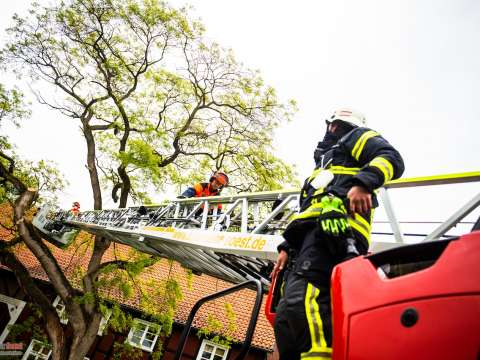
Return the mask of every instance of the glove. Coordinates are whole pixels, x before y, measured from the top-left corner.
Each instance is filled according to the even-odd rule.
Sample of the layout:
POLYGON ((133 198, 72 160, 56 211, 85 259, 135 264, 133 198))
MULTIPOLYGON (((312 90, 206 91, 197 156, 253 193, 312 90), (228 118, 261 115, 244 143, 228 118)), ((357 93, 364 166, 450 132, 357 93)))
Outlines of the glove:
POLYGON ((322 207, 322 213, 317 219, 320 232, 325 236, 322 236, 325 240, 329 249, 332 254, 337 254, 342 256, 346 254, 348 244, 347 239, 352 239, 353 237, 352 231, 348 221, 346 208, 341 198, 329 194, 322 197, 320 200, 322 207))
POLYGON ((331 195, 326 195, 321 198, 320 202, 322 206, 322 212, 318 219, 321 230, 326 236, 342 237, 349 235, 351 230, 347 218, 347 212, 345 207, 341 198, 331 195))

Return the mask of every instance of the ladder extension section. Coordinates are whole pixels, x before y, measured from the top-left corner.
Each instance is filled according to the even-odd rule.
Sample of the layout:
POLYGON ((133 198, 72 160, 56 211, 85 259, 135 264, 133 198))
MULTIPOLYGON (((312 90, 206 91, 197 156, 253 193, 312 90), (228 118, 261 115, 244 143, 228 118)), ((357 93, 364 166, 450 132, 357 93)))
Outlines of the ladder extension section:
POLYGON ((269 286, 269 275, 277 256, 277 247, 283 240, 281 235, 291 215, 297 210, 299 194, 297 190, 243 194, 230 196, 178 199, 159 205, 83 212, 76 216, 69 211, 54 211, 50 208, 42 208, 34 219, 34 224, 45 236, 48 240, 62 247, 68 246, 80 229, 99 236, 104 236, 115 242, 125 244, 143 252, 177 261, 197 273, 203 273, 235 283, 256 279, 260 280, 265 286, 269 286))
MULTIPOLYGON (((104 236, 115 242, 125 244, 143 252, 174 260, 197 273, 203 273, 235 283, 256 279, 266 286, 270 284, 269 275, 277 256, 277 247, 283 240, 281 233, 285 228, 291 215, 298 210, 299 190, 284 190, 256 193, 246 193, 230 196, 178 199, 158 205, 83 212, 75 216, 69 211, 62 211, 46 207, 42 208, 33 220, 33 224, 43 233, 45 238, 60 247, 68 246, 81 229, 99 236, 104 236)), ((452 174, 396 180, 386 184, 379 194, 386 211, 396 242, 383 243, 375 242, 371 244, 370 251, 374 252, 403 244, 403 236, 388 195, 388 189, 463 183, 480 181, 480 172, 452 174)), ((425 239, 434 240, 439 239, 458 222, 480 204, 480 194, 478 194, 425 239)))

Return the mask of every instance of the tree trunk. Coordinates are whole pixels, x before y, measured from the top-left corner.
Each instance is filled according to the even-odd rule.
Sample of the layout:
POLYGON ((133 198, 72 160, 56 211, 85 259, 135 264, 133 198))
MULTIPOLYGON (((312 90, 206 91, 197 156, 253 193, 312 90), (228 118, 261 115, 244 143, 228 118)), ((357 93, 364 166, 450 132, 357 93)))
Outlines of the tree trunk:
POLYGON ((88 322, 85 333, 81 334, 74 334, 68 357, 63 358, 66 360, 83 360, 91 346, 93 344, 97 334, 102 317, 101 313, 95 312, 88 322))
POLYGON ((102 197, 100 183, 98 175, 97 167, 95 162, 96 158, 96 154, 95 141, 93 133, 89 125, 89 120, 92 118, 93 114, 92 112, 88 112, 87 116, 81 119, 84 128, 82 128, 87 145, 87 167, 89 172, 91 185, 93 193, 94 203, 94 209, 98 210, 102 209, 102 197))
POLYGON ((129 176, 125 170, 125 166, 119 166, 117 170, 120 177, 121 177, 122 181, 121 191, 119 204, 119 208, 124 208, 127 206, 128 198, 131 188, 131 184, 129 176))

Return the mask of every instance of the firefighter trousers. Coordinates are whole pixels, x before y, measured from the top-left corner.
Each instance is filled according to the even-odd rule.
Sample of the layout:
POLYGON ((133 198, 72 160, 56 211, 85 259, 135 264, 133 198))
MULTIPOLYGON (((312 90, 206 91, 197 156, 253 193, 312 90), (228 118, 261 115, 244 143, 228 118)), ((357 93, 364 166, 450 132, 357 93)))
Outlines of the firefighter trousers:
POLYGON ((274 328, 276 341, 280 356, 280 360, 298 360, 302 359, 317 360, 331 359, 332 347, 332 333, 330 299, 330 290, 328 285, 319 287, 314 285, 304 277, 291 271, 287 276, 284 283, 284 295, 278 304, 274 328))
MULTIPOLYGON (((282 297, 277 307, 274 330, 277 345, 281 360, 295 360, 299 359, 320 360, 331 359, 332 351, 332 325, 330 280, 333 268, 345 259, 345 254, 332 254, 327 243, 315 222, 312 224, 304 224, 300 232, 296 233, 292 241, 301 240, 301 246, 295 258, 295 263, 285 276, 282 297)), ((372 212, 365 215, 354 214, 349 220, 356 242, 356 247, 360 254, 366 254, 368 247, 372 212)))

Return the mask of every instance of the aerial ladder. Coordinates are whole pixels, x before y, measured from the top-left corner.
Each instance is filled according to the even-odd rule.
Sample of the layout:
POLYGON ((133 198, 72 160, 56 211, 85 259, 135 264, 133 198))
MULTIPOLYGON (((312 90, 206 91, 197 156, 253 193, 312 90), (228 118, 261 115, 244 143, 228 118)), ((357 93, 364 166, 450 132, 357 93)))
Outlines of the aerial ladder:
MULTIPOLYGON (((279 300, 278 283, 274 278, 272 284, 269 276, 277 256, 277 247, 283 240, 281 235, 291 216, 298 211, 299 189, 173 200, 158 205, 91 211, 75 214, 46 207, 41 209, 34 219, 34 224, 43 234, 45 238, 60 247, 68 246, 80 229, 95 235, 104 236, 117 243, 123 243, 142 252, 177 261, 197 274, 207 274, 239 285, 235 287, 257 287, 257 302, 252 313, 252 321, 247 332, 244 348, 248 350, 260 304, 259 297, 270 288, 266 305, 267 318, 273 323, 275 307, 279 300)), ((392 180, 378 191, 394 241, 376 242, 374 233, 369 255, 356 258, 336 266, 332 279, 334 322, 334 360, 351 358, 368 359, 374 357, 354 354, 368 354, 369 341, 359 340, 366 335, 352 326, 349 320, 354 313, 370 314, 372 308, 386 308, 387 314, 389 304, 411 303, 412 301, 447 299, 452 293, 462 298, 464 307, 456 312, 461 313, 459 319, 445 323, 451 328, 463 326, 462 332, 480 332, 480 218, 474 226, 472 234, 459 237, 446 234, 480 205, 480 193, 475 196, 429 234, 424 234, 419 244, 405 245, 405 233, 402 232, 388 193, 395 189, 480 181, 480 172, 392 180), (452 285, 443 290, 439 286, 445 279, 437 279, 438 262, 446 267, 440 269, 441 275, 455 277, 457 280, 448 283, 452 285), (374 299, 366 293, 365 286, 358 288, 358 283, 365 284, 378 282, 376 292, 382 295, 374 299), (424 286, 421 295, 414 293, 417 285, 424 286), (462 256, 464 265, 459 266, 455 256, 462 256), (475 313, 477 319, 468 322, 467 317, 475 313), (364 277, 368 281, 354 282, 352 280, 364 277), (357 340, 351 336, 356 331, 357 340)), ((419 311, 414 307, 400 306, 404 310, 398 322, 402 328, 399 331, 409 344, 409 352, 433 351, 421 358, 461 358, 461 357, 447 357, 434 351, 432 345, 424 341, 418 341, 418 336, 428 337, 429 330, 422 328, 414 337, 403 334, 401 330, 413 328, 419 322, 419 311)), ((480 339, 474 336, 465 336, 457 341, 463 346, 466 355, 477 351, 480 354, 480 339)), ((376 358, 404 358, 397 348, 397 355, 389 353, 388 343, 383 351, 384 355, 376 358)), ((432 335, 442 342, 447 333, 433 331, 432 335)), ((422 311, 426 316, 434 317, 440 315, 434 311, 422 311)), ((386 317, 371 316, 382 325, 386 317)), ((182 339, 185 340, 191 324, 187 323, 182 339)))

